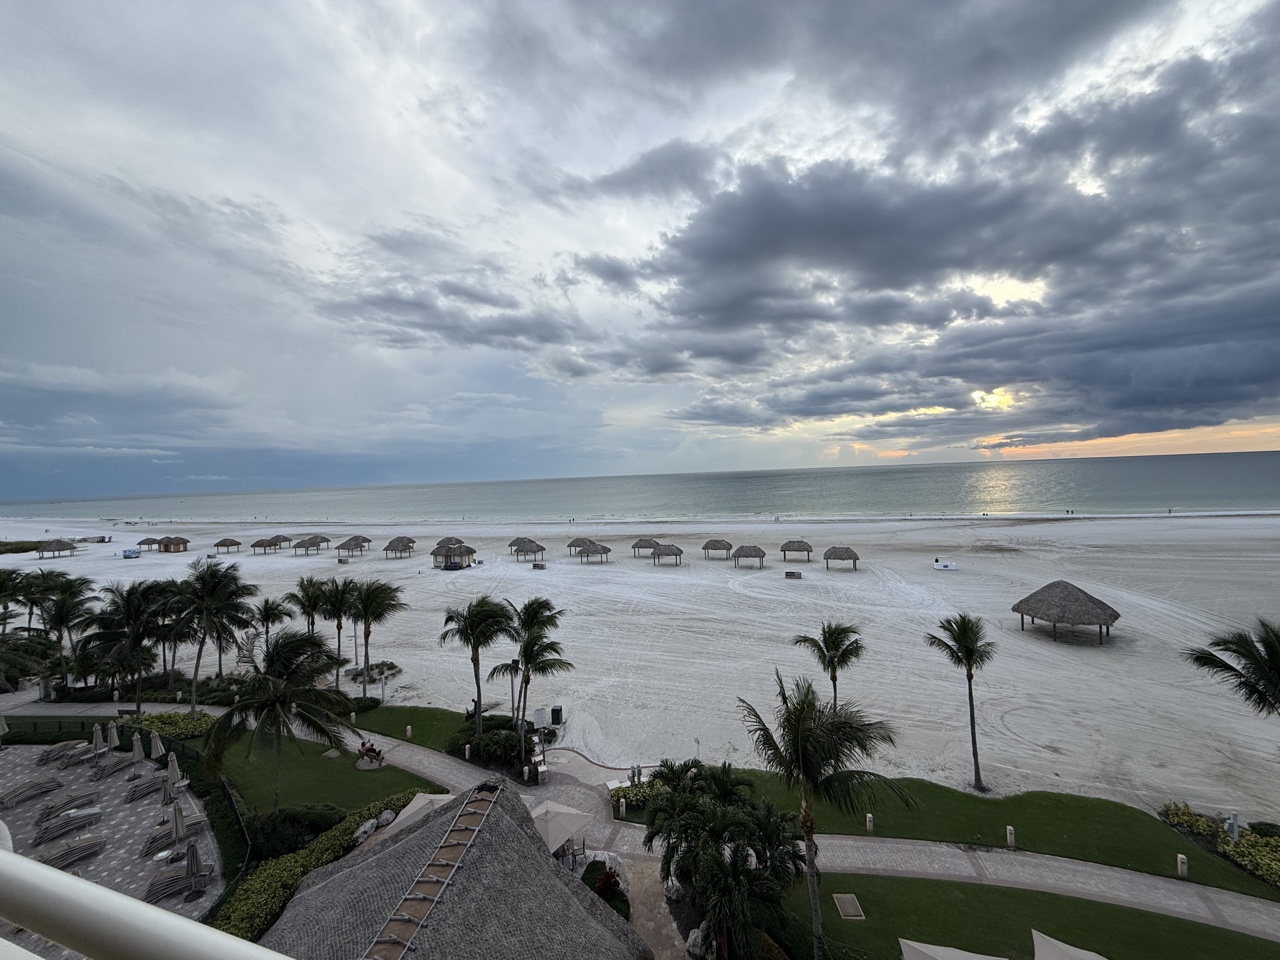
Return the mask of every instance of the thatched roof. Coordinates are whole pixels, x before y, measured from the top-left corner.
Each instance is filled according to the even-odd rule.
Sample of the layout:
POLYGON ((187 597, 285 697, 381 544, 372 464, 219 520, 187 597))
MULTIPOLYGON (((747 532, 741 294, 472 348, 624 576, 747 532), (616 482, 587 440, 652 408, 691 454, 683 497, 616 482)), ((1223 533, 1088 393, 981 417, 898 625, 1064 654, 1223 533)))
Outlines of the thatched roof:
POLYGON ((532 539, 522 538, 520 543, 515 545, 515 551, 517 555, 544 553, 546 548, 532 539))
POLYGON ((576 537, 567 544, 568 549, 579 549, 595 542, 586 537, 576 537))
POLYGON ((705 551, 718 551, 723 550, 727 551, 732 549, 732 545, 729 541, 721 539, 712 539, 705 542, 701 548, 705 551))
POLYGON ((215 543, 215 547, 219 548, 226 547, 238 547, 242 545, 241 542, 230 537, 226 537, 215 543))
POLYGON ((350 551, 361 550, 370 542, 367 538, 359 536, 353 536, 339 544, 336 549, 340 551, 350 551))
POLYGON ((346 542, 358 541, 367 545, 373 542, 371 538, 363 535, 354 535, 346 542))
POLYGON ((766 553, 764 549, 756 545, 742 545, 734 550, 732 556, 735 558, 747 558, 760 559, 765 557, 766 553))
MULTIPOLYGON (((653 960, 653 954, 634 929, 550 855, 517 791, 509 786, 499 792, 482 826, 477 830, 445 895, 435 904, 412 939, 413 957, 448 957, 452 960, 528 960, 539 956, 564 960, 653 960)), ((345 960, 364 956, 391 915, 399 910, 403 896, 431 860, 442 854, 439 847, 460 806, 470 798, 470 791, 382 841, 370 843, 307 876, 278 920, 259 942, 269 949, 308 960, 345 960)))
POLYGON ((452 544, 445 544, 439 545, 432 549, 430 553, 431 557, 453 557, 470 556, 475 555, 476 549, 459 542, 452 544))
POLYGON ((530 538, 519 536, 509 542, 508 547, 516 547, 526 543, 531 542, 530 538))
POLYGON ((326 536, 317 534, 310 538, 317 543, 331 543, 331 539, 326 536))
POLYGON ((658 546, 659 542, 657 540, 650 538, 639 538, 632 545, 632 550, 648 549, 652 549, 658 546))
POLYGON ((412 549, 413 543, 409 538, 402 536, 397 536, 390 541, 384 548, 384 552, 407 552, 412 549))
POLYGON ((282 534, 278 534, 269 538, 272 543, 279 545, 292 542, 293 538, 287 535, 282 534))
POLYGON ((611 553, 611 547, 601 544, 595 542, 591 542, 580 550, 580 555, 589 556, 607 555, 611 553))
POLYGON ((667 543, 669 544, 658 544, 653 550, 653 556, 657 557, 670 556, 676 556, 678 557, 683 555, 683 550, 678 545, 667 543))
POLYGON ((166 536, 159 539, 158 543, 162 545, 167 544, 189 544, 190 540, 184 537, 178 536, 166 536))
POLYGON ((136 543, 139 546, 157 545, 160 541, 154 537, 146 537, 136 543))
POLYGON ((856 551, 847 546, 834 546, 827 549, 823 555, 824 560, 856 561, 860 558, 856 551))
POLYGON ((47 552, 73 552, 77 547, 69 541, 62 539, 54 539, 44 543, 38 548, 38 552, 42 553, 47 552))
POLYGON ((1059 580, 1050 583, 1012 605, 1012 611, 1054 624, 1081 625, 1101 625, 1110 627, 1121 615, 1112 607, 1065 580, 1059 580))
POLYGON ((299 540, 293 541, 292 545, 293 549, 307 549, 318 548, 321 543, 321 537, 314 535, 299 540))
POLYGON ((268 549, 277 546, 271 538, 262 538, 255 541, 251 544, 251 549, 268 549))
POLYGON ((813 549, 810 543, 804 540, 794 539, 781 544, 780 551, 785 552, 802 552, 811 553, 813 549))
POLYGON ((456 537, 448 536, 437 541, 437 546, 445 546, 462 544, 464 541, 456 537))

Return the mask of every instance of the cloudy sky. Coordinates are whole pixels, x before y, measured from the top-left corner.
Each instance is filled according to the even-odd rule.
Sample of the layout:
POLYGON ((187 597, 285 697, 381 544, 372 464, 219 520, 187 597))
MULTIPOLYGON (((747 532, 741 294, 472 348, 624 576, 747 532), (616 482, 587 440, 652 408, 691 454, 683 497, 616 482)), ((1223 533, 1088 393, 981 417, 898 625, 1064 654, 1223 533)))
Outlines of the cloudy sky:
POLYGON ((0 13, 0 498, 880 463, 1280 448, 1280 3, 959 0, 738 2, 203 3, 7 3, 0 13))

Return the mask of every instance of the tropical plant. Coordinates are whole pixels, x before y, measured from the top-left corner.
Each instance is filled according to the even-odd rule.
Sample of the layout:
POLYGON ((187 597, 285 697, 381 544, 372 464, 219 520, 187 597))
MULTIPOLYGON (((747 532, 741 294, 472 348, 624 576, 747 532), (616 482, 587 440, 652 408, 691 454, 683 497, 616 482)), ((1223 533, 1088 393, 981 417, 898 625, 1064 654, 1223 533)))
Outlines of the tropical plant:
POLYGON ((798 635, 793 638, 792 645, 803 647, 813 654, 821 669, 828 674, 832 685, 832 703, 837 701, 837 672, 850 666, 864 654, 865 646, 858 627, 852 624, 837 622, 823 622, 818 636, 798 635))
POLYGON ((760 926, 780 920, 784 913, 782 904, 785 888, 768 872, 758 869, 752 844, 739 840, 727 844, 722 850, 706 849, 701 856, 699 901, 706 912, 701 928, 703 943, 716 943, 717 956, 729 958, 753 958, 759 956, 761 947, 760 926))
POLYGON ((0 693, 14 692, 23 678, 41 673, 55 652, 53 642, 46 637, 19 629, 11 632, 0 634, 0 693))
POLYGON ((159 623, 163 597, 162 589, 156 581, 141 580, 127 584, 111 583, 101 589, 101 606, 84 622, 93 632, 83 638, 80 644, 81 651, 93 651, 95 673, 120 679, 133 678, 135 691, 135 708, 141 713, 143 676, 154 667, 156 657, 152 647, 159 635, 159 623))
POLYGON ((973 674, 994 659, 996 648, 995 642, 985 640, 985 627, 980 617, 973 617, 966 613, 940 621, 939 629, 945 636, 930 634, 925 637, 928 645, 940 650, 952 665, 964 670, 967 684, 972 753, 974 769, 974 788, 981 792, 987 791, 981 777, 976 732, 976 716, 973 692, 973 674))
POLYGON ((362 696, 367 696, 368 692, 370 640, 373 626, 385 622, 395 614, 408 609, 409 605, 401 599, 403 587, 378 580, 358 581, 353 597, 350 615, 362 623, 364 651, 362 685, 362 696))
POLYGON ((253 624, 261 631, 265 642, 270 642, 270 628, 293 618, 293 611, 285 602, 272 598, 264 597, 252 606, 251 619, 253 624))
MULTIPOLYGON (((486 679, 491 682, 497 678, 516 678, 518 682, 517 702, 512 708, 513 722, 519 730, 524 730, 528 706, 528 689, 534 676, 545 677, 574 670, 574 664, 564 659, 562 645, 548 636, 549 632, 557 628, 564 611, 558 609, 546 598, 534 597, 518 608, 509 600, 504 601, 510 609, 511 619, 509 634, 517 645, 519 653, 517 662, 502 662, 491 670, 486 679)), ((524 741, 522 737, 520 763, 524 761, 523 746, 524 741)))
POLYGON ((476 692, 475 701, 475 733, 478 738, 483 733, 480 653, 502 637, 513 635, 514 627, 512 608, 488 595, 483 595, 471 601, 465 608, 449 607, 445 609, 444 628, 439 638, 440 646, 455 641, 468 648, 473 667, 476 692))
POLYGON ((91 596, 92 582, 89 578, 65 576, 50 583, 51 592, 45 597, 41 605, 41 620, 44 634, 56 643, 62 683, 66 683, 68 673, 64 645, 68 643, 74 644, 75 638, 86 625, 92 612, 93 600, 91 596))
POLYGON ((219 650, 234 644, 237 631, 248 629, 252 626, 253 611, 249 601, 259 593, 258 588, 243 581, 238 563, 226 564, 219 560, 199 559, 189 565, 189 574, 182 582, 180 591, 172 602, 176 630, 196 644, 196 655, 191 678, 191 711, 195 713, 200 664, 206 643, 212 640, 219 650))
POLYGON ((342 661, 325 642, 313 634, 287 628, 263 645, 260 662, 255 662, 240 689, 240 701, 217 720, 205 736, 206 765, 209 773, 219 773, 228 749, 247 737, 247 757, 266 742, 273 748, 276 766, 272 810, 278 811, 284 739, 298 744, 298 733, 337 748, 344 748, 343 732, 355 730, 343 718, 352 711, 351 701, 345 694, 316 687, 332 670, 341 668, 342 661))
POLYGON ((11 568, 0 568, 0 637, 6 633, 12 616, 11 606, 16 604, 20 601, 21 593, 21 584, 25 574, 18 570, 11 568))
POLYGON ((1207 646, 1186 648, 1182 653, 1183 658, 1227 685, 1257 713, 1264 716, 1273 716, 1280 713, 1280 623, 1258 618, 1256 634, 1245 630, 1235 630, 1213 636, 1207 646))
POLYGON ((871 720, 850 702, 821 704, 810 680, 797 678, 789 692, 780 673, 775 671, 778 701, 773 714, 775 731, 749 702, 739 699, 742 716, 756 751, 767 769, 779 775, 787 789, 800 795, 800 827, 803 837, 815 960, 821 960, 823 947, 817 879, 814 802, 821 799, 846 812, 873 807, 875 787, 879 787, 906 801, 905 793, 891 780, 853 766, 871 758, 881 747, 894 745, 894 731, 887 722, 871 720))
POLYGON ((305 620, 307 633, 315 633, 316 619, 321 615, 324 604, 325 582, 316 577, 306 576, 300 578, 295 589, 285 594, 283 600, 294 607, 305 620))
MULTIPOLYGON (((345 577, 341 579, 331 578, 323 584, 323 600, 321 610, 323 618, 336 622, 337 654, 341 656, 342 635, 344 620, 353 614, 355 598, 358 588, 357 582, 345 577)), ((341 671, 336 671, 335 676, 335 689, 339 688, 341 671)))

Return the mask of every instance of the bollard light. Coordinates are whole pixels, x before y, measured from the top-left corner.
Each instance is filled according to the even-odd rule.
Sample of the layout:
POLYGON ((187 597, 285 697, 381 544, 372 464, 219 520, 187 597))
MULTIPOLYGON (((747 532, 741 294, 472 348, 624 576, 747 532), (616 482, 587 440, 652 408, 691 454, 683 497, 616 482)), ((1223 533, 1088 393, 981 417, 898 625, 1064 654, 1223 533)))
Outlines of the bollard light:
POLYGON ((349 721, 353 726, 356 721, 356 715, 354 711, 349 714, 349 721))
POLYGON ((405 731, 405 740, 412 740, 413 734, 413 730, 412 725, 407 725, 405 731))
POLYGON ((530 769, 526 764, 523 768, 523 778, 526 783, 529 779, 530 769))
POLYGON ((619 817, 625 819, 626 815, 626 800, 624 796, 619 799, 619 817))
MULTIPOLYGON (((464 748, 464 759, 468 761, 471 759, 471 744, 467 743, 464 748)), ((527 780, 527 774, 526 777, 527 780)))
POLYGON ((1184 879, 1188 879, 1188 861, 1186 856, 1182 854, 1177 854, 1177 873, 1180 878, 1184 879))
POLYGON ((866 813, 866 833, 869 835, 873 834, 874 830, 874 816, 870 813, 866 813))
POLYGON ((1006 841, 1009 849, 1016 849, 1016 840, 1015 829, 1012 825, 1006 826, 1006 841))

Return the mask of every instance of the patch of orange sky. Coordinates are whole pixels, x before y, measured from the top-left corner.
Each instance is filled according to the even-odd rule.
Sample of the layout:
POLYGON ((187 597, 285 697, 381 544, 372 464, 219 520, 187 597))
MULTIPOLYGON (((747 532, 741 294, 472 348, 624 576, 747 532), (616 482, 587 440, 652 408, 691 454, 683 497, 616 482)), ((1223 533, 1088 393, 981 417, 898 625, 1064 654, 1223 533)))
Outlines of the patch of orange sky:
MULTIPOLYGON (((1105 438, 1083 441, 1033 445, 1011 448, 980 450, 985 457, 1011 459, 1084 458, 1091 457, 1158 455, 1205 453, 1244 452, 1280 449, 1280 421, 1257 421, 1252 422, 1105 438)), ((892 451, 887 454, 894 457, 903 455, 903 451, 892 451)))

